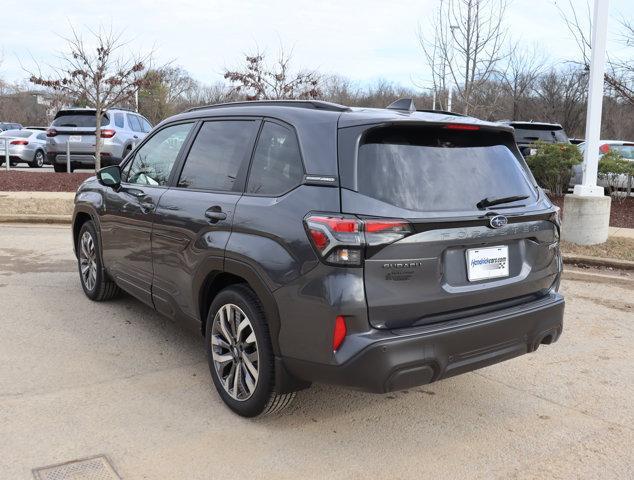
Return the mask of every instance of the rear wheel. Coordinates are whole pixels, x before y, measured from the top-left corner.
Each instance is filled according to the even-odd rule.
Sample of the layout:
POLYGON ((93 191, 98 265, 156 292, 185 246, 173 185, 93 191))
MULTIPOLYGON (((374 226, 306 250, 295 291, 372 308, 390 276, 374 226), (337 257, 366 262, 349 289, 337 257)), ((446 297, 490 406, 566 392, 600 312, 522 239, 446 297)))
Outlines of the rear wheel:
POLYGON ((43 166, 44 162, 44 155, 42 151, 38 150, 35 154, 33 161, 28 164, 32 168, 40 168, 43 166))
POLYGON ((253 291, 247 285, 234 285, 223 290, 217 295, 212 304, 207 318, 206 331, 206 347, 209 366, 214 384, 224 403, 237 414, 246 417, 276 413, 289 405, 296 393, 277 393, 275 383, 274 358, 267 324, 261 303, 253 291))
POLYGON ((95 301, 102 301, 110 299, 116 296, 120 291, 117 285, 107 278, 101 262, 100 247, 98 238, 93 221, 87 221, 82 226, 79 234, 77 248, 78 266, 82 287, 87 297, 95 301))

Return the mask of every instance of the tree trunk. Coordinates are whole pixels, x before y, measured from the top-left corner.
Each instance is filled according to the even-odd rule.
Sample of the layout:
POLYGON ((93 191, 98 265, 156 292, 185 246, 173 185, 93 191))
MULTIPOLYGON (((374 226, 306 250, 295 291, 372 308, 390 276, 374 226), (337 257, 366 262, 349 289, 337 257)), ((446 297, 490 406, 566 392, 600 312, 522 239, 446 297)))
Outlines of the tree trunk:
POLYGON ((100 133, 101 129, 101 120, 102 116, 101 109, 97 108, 96 118, 95 141, 95 171, 98 171, 101 167, 101 137, 100 133))

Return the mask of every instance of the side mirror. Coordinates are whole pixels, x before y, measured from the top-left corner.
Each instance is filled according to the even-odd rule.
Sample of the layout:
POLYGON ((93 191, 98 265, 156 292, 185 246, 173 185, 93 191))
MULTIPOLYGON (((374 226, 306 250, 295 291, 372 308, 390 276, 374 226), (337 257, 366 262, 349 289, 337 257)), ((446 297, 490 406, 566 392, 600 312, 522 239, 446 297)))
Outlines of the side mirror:
POLYGON ((112 165, 100 169, 97 173, 97 178, 99 183, 107 187, 110 187, 116 190, 120 187, 121 183, 121 169, 119 165, 112 165))

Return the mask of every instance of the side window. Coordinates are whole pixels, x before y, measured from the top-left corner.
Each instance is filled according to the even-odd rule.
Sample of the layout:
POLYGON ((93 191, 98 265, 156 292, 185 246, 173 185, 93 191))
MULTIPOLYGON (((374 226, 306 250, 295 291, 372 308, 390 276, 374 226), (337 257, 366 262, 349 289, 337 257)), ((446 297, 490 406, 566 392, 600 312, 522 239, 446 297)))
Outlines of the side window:
POLYGON ((193 143, 184 165, 178 184, 179 187, 220 191, 235 191, 240 187, 236 183, 241 167, 245 166, 251 151, 253 139, 258 125, 256 121, 244 120, 230 121, 209 121, 204 123, 193 143))
POLYGON ((124 118, 122 113, 115 113, 114 116, 114 122, 116 127, 120 128, 124 128, 124 118))
POLYGON ((127 183, 157 186, 166 184, 176 158, 192 127, 193 123, 188 123, 166 127, 155 134, 143 145, 137 151, 129 166, 124 170, 123 179, 127 183))
POLYGON ((46 133, 41 133, 37 135, 37 139, 39 140, 46 141, 47 139, 46 133))
POLYGON ((275 196, 281 195, 289 191, 301 183, 304 173, 299 149, 296 137, 293 131, 278 124, 267 122, 261 132, 253 159, 246 191, 252 194, 275 196))
POLYGON ((144 118, 143 117, 139 117, 140 121, 142 126, 143 132, 147 133, 151 131, 152 127, 150 123, 144 118))
POLYGON ((129 126, 133 131, 137 132, 141 132, 142 130, 141 125, 137 116, 132 114, 126 114, 129 126))

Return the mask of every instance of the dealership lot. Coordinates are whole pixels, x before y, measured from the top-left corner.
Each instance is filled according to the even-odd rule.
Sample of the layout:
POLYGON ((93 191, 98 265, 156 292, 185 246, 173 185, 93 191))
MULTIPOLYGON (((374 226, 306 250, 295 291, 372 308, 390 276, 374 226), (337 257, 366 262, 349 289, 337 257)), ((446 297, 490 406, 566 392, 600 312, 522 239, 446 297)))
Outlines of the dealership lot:
POLYGON ((241 419, 224 407, 213 388, 200 340, 129 297, 102 304, 91 303, 81 292, 67 227, 0 225, 0 329, 0 479, 30 478, 32 468, 105 453, 123 478, 425 478, 633 478, 634 410, 634 330, 632 285, 564 280, 563 288, 567 301, 564 335, 557 344, 541 347, 536 353, 432 385, 382 396, 317 385, 300 393, 292 407, 281 416, 254 420, 241 419))

